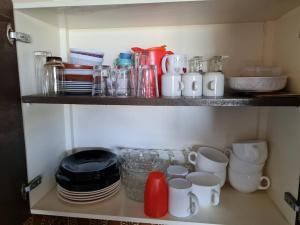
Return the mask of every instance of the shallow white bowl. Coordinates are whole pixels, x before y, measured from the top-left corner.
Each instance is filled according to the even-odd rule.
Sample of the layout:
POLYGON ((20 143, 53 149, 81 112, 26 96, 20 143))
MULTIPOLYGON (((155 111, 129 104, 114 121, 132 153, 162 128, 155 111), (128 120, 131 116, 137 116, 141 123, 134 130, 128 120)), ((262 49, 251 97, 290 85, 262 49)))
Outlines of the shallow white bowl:
POLYGON ((283 89, 286 85, 287 81, 287 77, 285 76, 271 76, 267 77, 231 77, 228 79, 229 87, 234 90, 236 91, 247 92, 270 92, 277 91, 283 89))

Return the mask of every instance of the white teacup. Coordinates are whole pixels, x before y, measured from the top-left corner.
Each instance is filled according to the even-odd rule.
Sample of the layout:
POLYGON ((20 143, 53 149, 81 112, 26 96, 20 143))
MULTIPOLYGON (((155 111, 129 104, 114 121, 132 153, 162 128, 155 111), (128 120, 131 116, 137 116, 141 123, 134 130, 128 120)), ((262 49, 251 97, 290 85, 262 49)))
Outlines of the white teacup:
POLYGON ((172 54, 174 55, 166 55, 163 57, 161 65, 163 73, 179 74, 183 74, 186 73, 188 60, 186 55, 176 54, 172 54))
POLYGON ((197 196, 199 204, 199 206, 203 207, 207 207, 214 206, 218 205, 220 201, 220 179, 216 176, 212 174, 203 172, 194 172, 187 175, 186 179, 192 182, 192 192, 197 196))
POLYGON ((232 152, 230 155, 230 157, 229 166, 236 171, 237 171, 240 173, 248 174, 249 173, 260 173, 262 170, 264 166, 264 163, 260 164, 253 164, 243 161, 236 156, 235 153, 232 152))
POLYGON ((232 186, 232 187, 241 192, 249 193, 253 192, 257 190, 267 190, 270 186, 271 183, 269 178, 265 176, 264 175, 263 177, 261 173, 255 173, 243 174, 236 171, 231 168, 229 168, 229 181, 232 186), (264 180, 266 183, 265 185, 261 185, 264 180))
POLYGON ((221 172, 226 171, 226 169, 228 162, 229 161, 227 156, 222 152, 214 148, 210 147, 201 147, 196 151, 198 152, 190 152, 188 155, 188 161, 195 166, 196 171, 203 171, 215 173, 216 172, 221 172))
POLYGON ((186 167, 179 165, 170 165, 167 169, 167 175, 169 179, 178 178, 185 178, 188 174, 188 169, 186 167))
POLYGON ((268 156, 267 145, 268 144, 264 141, 246 141, 248 142, 234 143, 232 145, 232 150, 237 157, 244 161, 255 164, 260 164, 265 162, 268 156))
POLYGON ((182 80, 183 86, 182 95, 186 97, 197 97, 202 96, 202 75, 199 73, 189 73, 182 75, 182 80))
POLYGON ((163 74, 161 78, 162 80, 162 96, 169 97, 179 97, 181 96, 181 92, 183 88, 183 85, 181 81, 181 75, 177 74, 163 74))
POLYGON ((174 216, 179 217, 185 217, 196 214, 199 210, 198 199, 195 194, 192 193, 192 182, 182 178, 174 178, 176 179, 171 179, 169 182, 169 213, 174 216))

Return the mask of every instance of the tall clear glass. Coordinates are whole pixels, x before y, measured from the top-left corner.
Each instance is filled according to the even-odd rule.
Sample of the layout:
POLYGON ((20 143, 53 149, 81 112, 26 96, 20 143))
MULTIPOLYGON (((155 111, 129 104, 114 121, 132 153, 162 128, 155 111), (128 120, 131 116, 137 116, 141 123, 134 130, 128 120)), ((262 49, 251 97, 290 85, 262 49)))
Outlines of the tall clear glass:
POLYGON ((131 75, 133 72, 132 67, 128 66, 125 67, 117 68, 112 72, 115 73, 116 81, 116 96, 130 96, 130 79, 131 75))
POLYGON ((35 51, 34 54, 34 61, 35 73, 36 89, 39 94, 43 93, 44 76, 44 66, 46 63, 46 58, 51 56, 52 55, 51 52, 43 51, 35 51))
POLYGON ((107 94, 107 80, 110 75, 111 71, 110 66, 102 65, 104 66, 96 66, 94 67, 93 76, 93 88, 92 95, 95 96, 106 96, 107 94))
POLYGON ((157 69, 156 65, 141 65, 138 70, 139 72, 138 79, 139 77, 137 95, 138 97, 149 98, 154 98, 159 97, 158 82, 157 69))

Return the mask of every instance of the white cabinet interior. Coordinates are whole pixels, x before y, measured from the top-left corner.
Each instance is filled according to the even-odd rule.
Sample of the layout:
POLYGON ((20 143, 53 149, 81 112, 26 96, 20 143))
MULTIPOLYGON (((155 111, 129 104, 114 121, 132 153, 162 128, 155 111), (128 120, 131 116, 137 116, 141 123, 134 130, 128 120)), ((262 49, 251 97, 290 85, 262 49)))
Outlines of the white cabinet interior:
MULTIPOLYGON (((206 224, 284 224, 283 217, 293 225, 296 216, 283 200, 283 191, 289 191, 296 196, 297 192, 300 167, 297 134, 300 128, 299 113, 296 108, 282 108, 264 109, 252 107, 242 108, 235 107, 228 109, 200 107, 83 106, 34 104, 30 105, 23 104, 28 171, 28 180, 32 179, 39 174, 43 174, 43 183, 30 193, 32 213, 125 220, 137 222, 172 223, 180 220, 168 217, 161 222, 144 217, 141 205, 125 199, 123 193, 106 203, 87 207, 64 205, 55 198, 53 190, 55 183, 54 176, 58 163, 69 148, 85 146, 108 146, 123 145, 141 147, 158 147, 179 148, 194 144, 206 144, 218 147, 228 147, 231 142, 244 139, 267 138, 270 142, 270 157, 266 171, 273 181, 269 193, 256 193, 252 195, 243 195, 229 188, 224 191, 220 207, 209 209, 207 214, 184 220, 206 224), (130 205, 136 210, 136 214, 125 209, 130 205), (272 201, 277 205, 283 216, 277 210, 272 201), (115 208, 120 199, 121 204, 115 208)), ((118 53, 134 46, 148 47, 166 44, 170 50, 191 55, 230 55, 225 67, 225 76, 236 75, 243 66, 260 64, 281 66, 290 79, 289 90, 300 93, 299 78, 300 67, 297 60, 300 56, 300 41, 299 37, 300 15, 299 1, 256 0, 196 1, 139 1, 139 3, 158 3, 156 4, 138 4, 134 1, 110 1, 102 0, 76 1, 72 0, 52 1, 17 0, 14 5, 17 31, 29 33, 33 40, 31 45, 18 44, 18 57, 22 95, 36 94, 33 65, 33 50, 47 50, 67 60, 69 47, 88 48, 96 48, 105 52, 105 64, 111 64, 118 53)))

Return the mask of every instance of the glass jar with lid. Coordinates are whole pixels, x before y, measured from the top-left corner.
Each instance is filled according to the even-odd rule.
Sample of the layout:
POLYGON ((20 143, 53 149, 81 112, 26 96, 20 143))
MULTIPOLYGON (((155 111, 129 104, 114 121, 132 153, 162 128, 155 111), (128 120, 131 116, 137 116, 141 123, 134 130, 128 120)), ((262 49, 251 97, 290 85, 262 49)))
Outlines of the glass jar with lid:
POLYGON ((62 61, 61 57, 56 57, 52 56, 54 57, 47 57, 47 61, 44 67, 45 71, 43 82, 43 94, 47 95, 54 94, 62 94, 64 89, 64 80, 65 82, 64 75, 64 65, 62 61))

